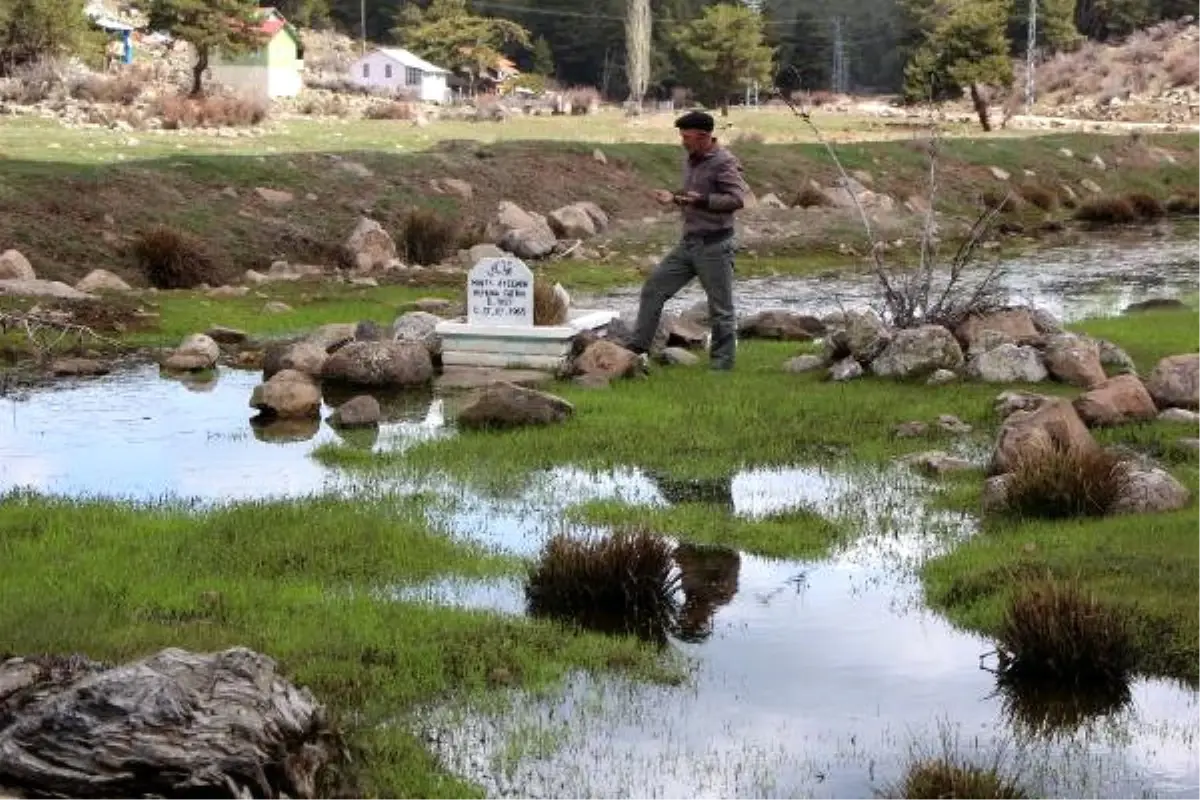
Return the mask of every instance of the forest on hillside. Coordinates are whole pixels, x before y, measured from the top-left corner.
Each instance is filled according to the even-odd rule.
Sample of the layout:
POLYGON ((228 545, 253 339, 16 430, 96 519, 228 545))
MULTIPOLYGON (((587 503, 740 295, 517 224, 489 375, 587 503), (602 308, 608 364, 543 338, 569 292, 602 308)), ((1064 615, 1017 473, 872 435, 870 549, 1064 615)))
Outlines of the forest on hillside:
MULTIPOLYGON (((971 4, 984 13, 987 6, 1001 6, 1010 56, 1024 56, 1027 46, 1028 0, 746 0, 763 15, 762 29, 767 44, 776 49, 777 64, 794 66, 811 90, 896 91, 904 89, 906 65, 947 14, 949 6, 971 4)), ((594 85, 613 98, 628 94, 625 19, 630 0, 468 0, 472 14, 516 22, 529 33, 529 45, 511 44, 504 50, 526 72, 542 72, 567 85, 594 85)), ((1086 40, 1111 41, 1165 19, 1177 19, 1196 12, 1195 0, 1034 0, 1038 3, 1037 54, 1042 58, 1086 40)), ((334 27, 358 38, 364 24, 368 41, 398 44, 406 9, 427 7, 431 0, 276 0, 273 4, 302 24, 334 27)), ((728 0, 649 0, 652 19, 648 96, 666 97, 673 86, 685 80, 683 63, 673 38, 680 27, 702 15, 706 8, 728 0)))

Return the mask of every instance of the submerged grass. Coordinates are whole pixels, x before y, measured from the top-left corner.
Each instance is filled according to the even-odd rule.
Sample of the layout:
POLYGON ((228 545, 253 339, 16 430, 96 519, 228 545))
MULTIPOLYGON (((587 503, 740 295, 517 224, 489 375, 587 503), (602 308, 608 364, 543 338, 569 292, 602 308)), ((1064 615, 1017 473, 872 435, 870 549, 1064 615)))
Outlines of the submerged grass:
POLYGON ((199 512, 180 505, 134 506, 116 502, 61 500, 17 492, 0 498, 0 559, 7 567, 0 588, 0 623, 5 649, 20 653, 85 653, 94 658, 121 662, 170 645, 200 650, 245 645, 274 656, 295 682, 311 687, 348 729, 357 757, 353 796, 467 796, 480 792, 443 771, 405 726, 385 725, 416 705, 434 700, 482 696, 497 673, 529 688, 549 685, 571 670, 623 669, 651 679, 671 678, 676 667, 633 639, 574 633, 554 624, 393 600, 386 596, 387 588, 449 576, 470 578, 521 573, 522 563, 429 529, 424 516, 425 498, 336 500, 323 498, 241 504, 199 512))

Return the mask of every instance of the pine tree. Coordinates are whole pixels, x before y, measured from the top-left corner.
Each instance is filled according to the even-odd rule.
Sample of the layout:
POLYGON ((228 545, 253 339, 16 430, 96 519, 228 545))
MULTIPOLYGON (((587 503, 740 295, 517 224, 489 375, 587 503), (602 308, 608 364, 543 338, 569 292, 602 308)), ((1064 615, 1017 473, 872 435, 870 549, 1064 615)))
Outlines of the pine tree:
POLYGON ((774 52, 764 41, 763 19, 757 12, 743 5, 718 4, 705 9, 703 15, 682 28, 675 37, 676 47, 688 66, 689 85, 705 103, 719 105, 723 114, 727 114, 730 93, 756 82, 767 83, 771 80, 774 52))

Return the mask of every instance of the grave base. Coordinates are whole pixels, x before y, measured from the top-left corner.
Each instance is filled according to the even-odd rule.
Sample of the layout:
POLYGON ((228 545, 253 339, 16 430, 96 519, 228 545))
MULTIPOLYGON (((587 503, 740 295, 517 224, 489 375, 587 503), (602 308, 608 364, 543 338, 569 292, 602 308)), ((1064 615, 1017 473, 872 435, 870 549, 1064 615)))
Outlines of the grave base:
POLYGON ((447 366, 465 366, 503 368, 524 368, 554 370, 564 366, 570 351, 572 337, 584 331, 601 331, 617 316, 618 312, 589 309, 572 309, 565 324, 557 326, 518 327, 471 324, 464 321, 445 321, 438 324, 435 331, 442 339, 442 363, 447 366))

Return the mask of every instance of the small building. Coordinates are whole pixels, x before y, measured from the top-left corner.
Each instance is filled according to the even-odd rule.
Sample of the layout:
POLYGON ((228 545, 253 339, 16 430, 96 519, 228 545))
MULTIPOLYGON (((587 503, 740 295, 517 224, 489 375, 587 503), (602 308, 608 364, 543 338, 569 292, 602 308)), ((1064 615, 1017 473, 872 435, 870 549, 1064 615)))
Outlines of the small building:
POLYGON ((266 42, 255 51, 232 56, 220 54, 212 58, 209 71, 212 80, 233 89, 266 99, 298 95, 303 86, 303 48, 298 31, 275 8, 263 8, 261 12, 258 30, 266 42))
POLYGON ((422 102, 445 103, 450 99, 447 81, 449 71, 422 59, 406 50, 398 48, 377 48, 351 63, 349 80, 358 86, 409 93, 422 102))

